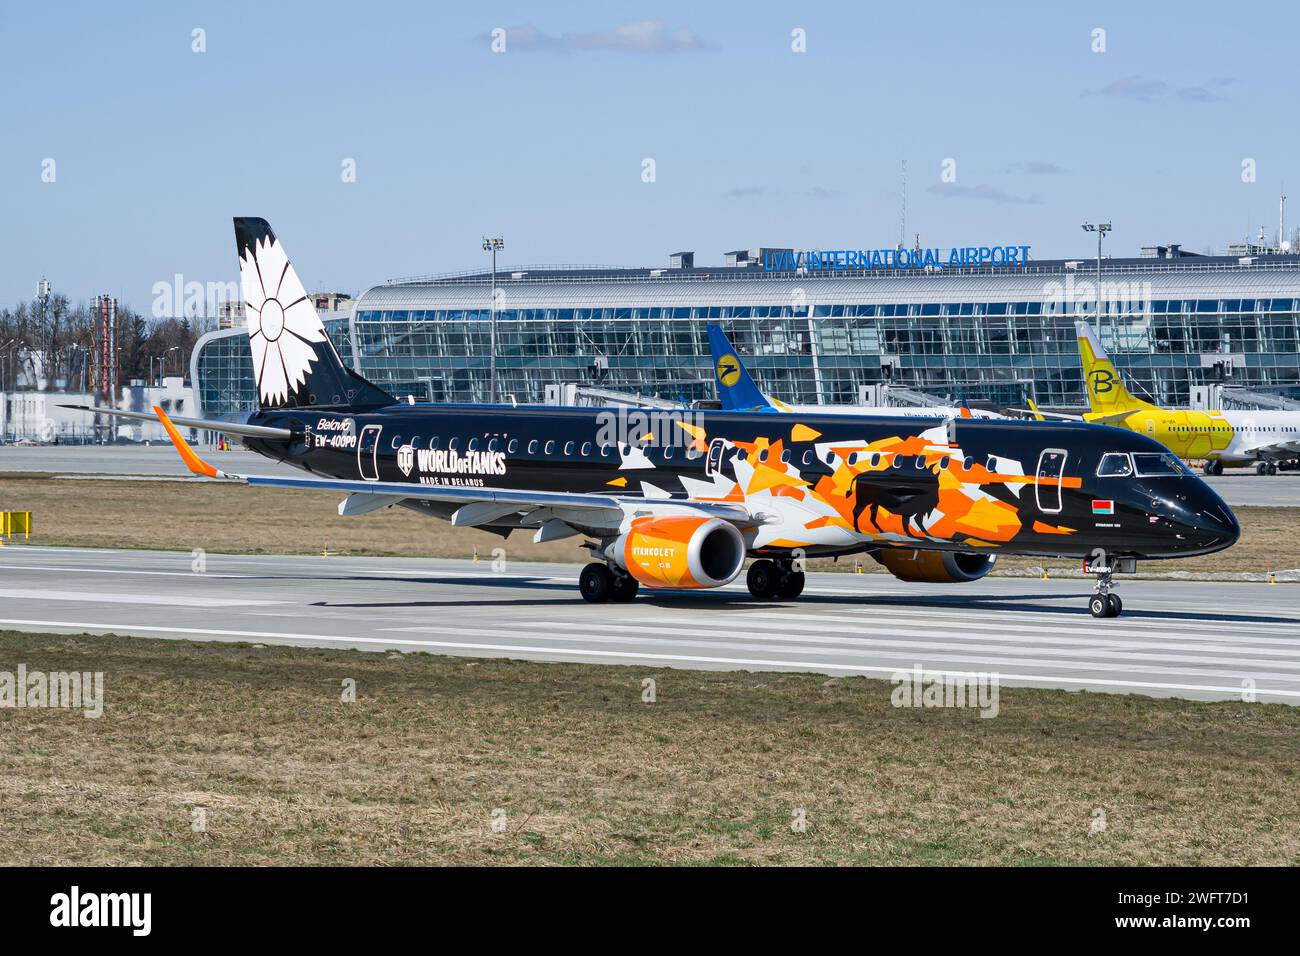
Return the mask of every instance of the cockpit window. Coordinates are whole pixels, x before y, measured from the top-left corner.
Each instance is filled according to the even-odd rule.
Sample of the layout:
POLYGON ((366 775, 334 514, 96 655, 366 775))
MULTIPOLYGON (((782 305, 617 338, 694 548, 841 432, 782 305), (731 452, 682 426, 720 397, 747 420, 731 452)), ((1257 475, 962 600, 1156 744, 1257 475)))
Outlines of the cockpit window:
POLYGON ((1134 453, 1133 457, 1137 475, 1141 477, 1183 476, 1188 473, 1180 460, 1172 454, 1164 453, 1134 453))
POLYGON ((1100 477, 1127 477, 1133 474, 1133 464, 1128 453, 1121 453, 1116 452, 1103 454, 1096 473, 1100 477))

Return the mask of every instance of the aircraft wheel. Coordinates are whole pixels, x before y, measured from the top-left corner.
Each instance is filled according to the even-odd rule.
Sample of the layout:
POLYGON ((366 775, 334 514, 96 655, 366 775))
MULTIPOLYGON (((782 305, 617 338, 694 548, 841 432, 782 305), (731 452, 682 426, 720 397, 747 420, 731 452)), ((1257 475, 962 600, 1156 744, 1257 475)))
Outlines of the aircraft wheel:
POLYGON ((623 603, 632 601, 638 592, 640 583, 634 578, 628 575, 617 574, 613 578, 610 599, 614 602, 623 603))
POLYGON ((1102 618, 1110 616, 1110 605, 1106 596, 1099 594, 1095 594, 1090 600, 1088 605, 1091 615, 1096 618, 1102 618))
POLYGON ((593 562, 585 566, 580 575, 579 586, 582 597, 587 601, 593 603, 604 603, 610 600, 614 589, 614 575, 605 564, 593 562))
POLYGON ((1107 597, 1109 617, 1119 617, 1122 611, 1123 605, 1119 595, 1112 592, 1107 597))
POLYGON ((766 559, 761 559, 753 562, 747 574, 747 586, 752 596, 762 601, 776 596, 779 585, 778 569, 773 561, 766 559))
POLYGON ((1262 476, 1267 474, 1268 468, 1267 463, 1263 462, 1258 462, 1256 466, 1256 470, 1257 474, 1262 476))
POLYGON ((792 571, 784 575, 781 581, 777 593, 778 597, 784 600, 792 600, 799 597, 804 589, 806 577, 804 572, 796 572, 792 571))
POLYGON ((1273 476, 1277 474, 1278 470, 1276 463, 1269 462, 1267 469, 1267 475, 1273 476))

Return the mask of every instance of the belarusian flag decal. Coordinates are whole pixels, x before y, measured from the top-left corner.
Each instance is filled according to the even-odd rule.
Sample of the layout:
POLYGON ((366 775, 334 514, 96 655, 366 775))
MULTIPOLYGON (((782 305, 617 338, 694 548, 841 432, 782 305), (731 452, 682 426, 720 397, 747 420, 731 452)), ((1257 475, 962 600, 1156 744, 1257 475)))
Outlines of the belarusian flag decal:
POLYGON ((1092 505, 1092 513, 1095 515, 1114 515, 1114 500, 1093 500, 1092 505))

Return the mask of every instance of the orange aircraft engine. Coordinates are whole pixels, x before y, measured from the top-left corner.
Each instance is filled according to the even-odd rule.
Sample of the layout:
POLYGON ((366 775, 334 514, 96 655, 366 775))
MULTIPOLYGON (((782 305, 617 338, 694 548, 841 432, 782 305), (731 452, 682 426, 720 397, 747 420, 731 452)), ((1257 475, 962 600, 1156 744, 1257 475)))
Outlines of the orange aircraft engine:
POLYGON ((744 539, 734 525, 722 519, 688 515, 639 517, 606 551, 607 557, 638 581, 648 587, 697 589, 718 587, 728 584, 738 575, 747 553, 744 539))
POLYGON ((879 562, 898 579, 909 582, 957 583, 977 580, 988 574, 995 564, 996 556, 982 553, 925 551, 902 548, 882 548, 874 555, 879 562))

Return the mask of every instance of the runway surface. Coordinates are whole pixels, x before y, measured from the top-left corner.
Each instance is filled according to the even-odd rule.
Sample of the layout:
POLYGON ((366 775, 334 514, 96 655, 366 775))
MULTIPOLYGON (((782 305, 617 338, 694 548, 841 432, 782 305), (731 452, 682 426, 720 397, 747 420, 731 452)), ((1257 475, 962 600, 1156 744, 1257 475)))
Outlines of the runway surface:
MULTIPOLYGON (((190 477, 176 450, 169 444, 100 446, 88 445, 0 445, 0 472, 46 472, 71 475, 104 474, 161 477, 190 477)), ((204 458, 223 470, 239 473, 268 474, 303 474, 298 470, 243 449, 220 451, 204 446, 196 448, 204 458)))
MULTIPOLYGON (((0 446, 0 472, 50 472, 63 475, 108 474, 159 477, 189 477, 188 472, 171 445, 149 446, 0 446)), ((1247 470, 1204 479, 1232 506, 1300 506, 1300 473, 1286 473, 1273 476, 1259 476, 1247 470)), ((221 452, 206 447, 198 449, 206 459, 223 470, 236 473, 299 475, 300 471, 243 449, 221 452)))
POLYGON ((1259 700, 1300 704, 1300 586, 1133 580, 1120 585, 1126 608, 1119 620, 1093 620, 1085 610, 1091 584, 1081 580, 992 579, 956 586, 906 585, 882 574, 813 574, 799 602, 756 602, 740 584, 709 592, 650 592, 625 605, 588 605, 576 593, 577 566, 518 562, 496 571, 488 561, 209 555, 198 574, 192 554, 12 546, 0 549, 0 628, 42 632, 84 632, 226 641, 708 669, 779 669, 884 678, 918 664, 927 671, 998 672, 1003 684, 1212 699, 1240 699, 1252 683, 1259 700))

